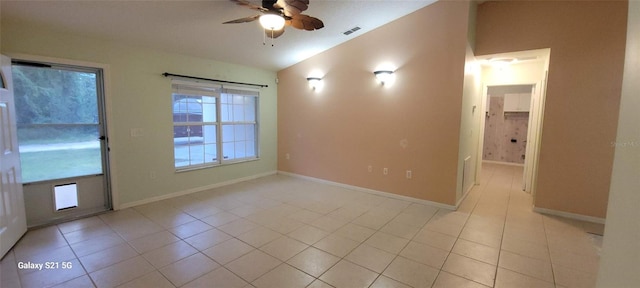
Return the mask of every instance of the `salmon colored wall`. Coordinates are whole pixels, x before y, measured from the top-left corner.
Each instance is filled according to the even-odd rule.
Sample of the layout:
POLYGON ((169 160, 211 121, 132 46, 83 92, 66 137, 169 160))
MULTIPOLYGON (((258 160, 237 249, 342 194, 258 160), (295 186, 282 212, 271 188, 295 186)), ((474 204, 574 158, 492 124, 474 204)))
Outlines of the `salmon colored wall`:
POLYGON ((453 205, 455 201, 459 138, 469 3, 459 1, 435 3, 418 11, 279 72, 278 97, 278 170, 371 189, 453 205), (382 63, 390 63, 397 68, 395 84, 385 88, 377 83, 372 72, 382 63), (305 80, 315 69, 323 75, 324 88, 319 91, 312 91, 305 80), (412 179, 406 179, 405 170, 412 170, 412 179), (389 167, 390 173, 384 177, 382 170, 389 167), (374 169, 368 173, 369 164, 374 169))
POLYGON ((483 3, 478 7, 476 39, 476 55, 481 55, 544 48, 551 48, 545 111, 544 115, 537 188, 534 205, 539 208, 603 218, 606 214, 614 151, 612 144, 615 140, 621 91, 625 46, 627 11, 627 1, 500 1, 483 3))

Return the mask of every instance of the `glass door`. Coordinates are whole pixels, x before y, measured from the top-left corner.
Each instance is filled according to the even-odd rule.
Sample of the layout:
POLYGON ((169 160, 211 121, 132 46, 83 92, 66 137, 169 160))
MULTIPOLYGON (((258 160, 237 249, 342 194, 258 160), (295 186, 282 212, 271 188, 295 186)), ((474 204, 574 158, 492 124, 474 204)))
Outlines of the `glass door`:
POLYGON ((108 154, 104 108, 102 69, 42 63, 14 61, 12 68, 14 79, 18 135, 28 226, 34 226, 84 216, 111 209, 111 202, 108 181, 108 154))

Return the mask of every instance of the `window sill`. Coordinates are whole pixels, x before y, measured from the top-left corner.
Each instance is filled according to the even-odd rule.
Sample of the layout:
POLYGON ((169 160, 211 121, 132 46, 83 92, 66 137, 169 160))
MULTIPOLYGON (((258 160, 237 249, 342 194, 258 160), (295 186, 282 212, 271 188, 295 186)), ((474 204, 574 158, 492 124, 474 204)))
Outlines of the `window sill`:
POLYGON ((218 167, 222 167, 237 164, 249 162, 259 161, 261 159, 258 157, 254 158, 251 158, 235 160, 224 161, 223 163, 219 164, 220 163, 210 164, 206 165, 192 166, 181 168, 176 168, 175 173, 180 173, 198 170, 213 168, 218 167))

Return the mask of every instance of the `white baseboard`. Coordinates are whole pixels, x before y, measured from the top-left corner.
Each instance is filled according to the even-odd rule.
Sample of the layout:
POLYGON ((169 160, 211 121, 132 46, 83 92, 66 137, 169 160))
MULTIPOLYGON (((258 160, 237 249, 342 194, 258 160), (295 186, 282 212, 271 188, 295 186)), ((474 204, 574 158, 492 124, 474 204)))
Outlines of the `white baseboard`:
POLYGON ((537 207, 534 206, 533 211, 539 213, 557 216, 577 220, 589 222, 600 224, 605 224, 606 219, 602 218, 584 215, 567 212, 550 209, 537 207))
POLYGON ((365 188, 322 179, 283 171, 278 171, 278 174, 285 175, 293 177, 311 181, 335 186, 348 189, 372 194, 384 197, 401 200, 407 201, 419 204, 427 205, 450 210, 455 210, 458 208, 456 206, 420 199, 402 195, 365 188))
POLYGON ((457 210, 461 204, 466 198, 469 194, 472 189, 476 186, 480 184, 474 184, 469 187, 466 192, 464 192, 461 198, 457 201, 455 206, 455 210, 457 210))
POLYGON ((255 179, 277 174, 277 171, 271 171, 269 172, 263 173, 240 178, 230 180, 200 187, 193 188, 163 195, 144 199, 142 200, 126 203, 119 205, 119 209, 124 209, 141 205, 163 200, 195 193, 217 188, 234 184, 255 179))

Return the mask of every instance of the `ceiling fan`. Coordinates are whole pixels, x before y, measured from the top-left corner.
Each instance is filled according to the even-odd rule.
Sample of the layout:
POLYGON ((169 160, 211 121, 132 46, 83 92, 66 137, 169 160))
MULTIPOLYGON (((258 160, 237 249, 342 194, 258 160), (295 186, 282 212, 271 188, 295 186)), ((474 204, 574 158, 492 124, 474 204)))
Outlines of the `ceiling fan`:
POLYGON ((258 20, 264 29, 267 37, 272 38, 276 38, 284 34, 284 26, 291 26, 298 29, 310 31, 320 29, 324 27, 323 23, 320 19, 300 13, 308 9, 309 0, 262 0, 262 6, 255 5, 245 0, 229 0, 239 5, 244 6, 262 13, 258 15, 237 19, 225 22, 222 24, 232 24, 252 22, 258 20))

